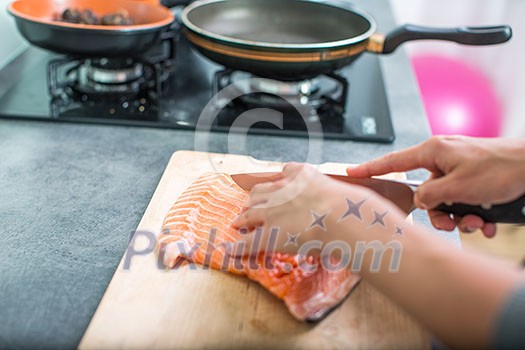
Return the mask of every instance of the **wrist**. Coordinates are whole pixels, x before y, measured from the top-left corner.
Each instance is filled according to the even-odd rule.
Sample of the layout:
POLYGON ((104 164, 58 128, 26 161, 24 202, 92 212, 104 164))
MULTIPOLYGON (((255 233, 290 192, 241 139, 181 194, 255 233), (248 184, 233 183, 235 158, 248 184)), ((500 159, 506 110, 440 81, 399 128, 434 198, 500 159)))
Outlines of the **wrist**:
POLYGON ((512 179, 508 179, 514 183, 521 183, 522 179, 525 178, 525 139, 517 139, 515 140, 509 140, 509 145, 511 145, 509 154, 507 156, 510 160, 509 169, 516 169, 512 173, 512 179))

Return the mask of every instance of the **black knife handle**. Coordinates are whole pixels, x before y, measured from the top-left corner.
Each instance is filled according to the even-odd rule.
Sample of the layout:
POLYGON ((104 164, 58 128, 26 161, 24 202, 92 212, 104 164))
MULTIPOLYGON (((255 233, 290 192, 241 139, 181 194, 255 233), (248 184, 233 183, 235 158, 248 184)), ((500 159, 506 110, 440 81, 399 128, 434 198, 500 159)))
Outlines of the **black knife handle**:
POLYGON ((441 211, 459 216, 474 215, 481 217, 485 222, 517 224, 525 224, 525 196, 524 196, 516 200, 505 204, 498 205, 494 205, 489 209, 485 209, 480 206, 457 204, 448 205, 444 204, 439 205, 435 210, 441 211))

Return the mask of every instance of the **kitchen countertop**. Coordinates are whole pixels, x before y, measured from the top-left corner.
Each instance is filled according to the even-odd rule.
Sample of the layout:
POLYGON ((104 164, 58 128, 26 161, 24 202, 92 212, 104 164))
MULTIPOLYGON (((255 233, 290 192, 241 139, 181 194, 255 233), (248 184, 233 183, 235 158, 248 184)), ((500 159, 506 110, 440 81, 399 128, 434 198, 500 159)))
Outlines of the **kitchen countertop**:
MULTIPOLYGON (((71 348, 77 345, 101 298, 126 247, 130 234, 136 227, 153 193, 171 154, 178 150, 194 150, 194 133, 185 131, 22 121, 0 120, 0 286, 0 348, 71 348)), ((429 137, 429 129, 411 66, 404 52, 400 50, 394 55, 381 59, 397 138, 393 144, 379 144, 336 141, 324 141, 322 161, 356 163, 419 143, 429 137)), ((305 161, 309 143, 304 139, 257 136, 248 136, 246 153, 260 159, 286 161, 305 161)), ((387 0, 354 1, 368 9, 377 20, 381 31, 392 29, 394 22, 387 0)), ((224 134, 211 134, 209 146, 211 152, 228 153, 228 136, 224 134)), ((455 242, 459 241, 457 233, 433 232, 455 242)), ((416 213, 416 221, 429 225, 423 213, 416 213)), ((414 172, 411 178, 424 178, 425 172, 414 172)))

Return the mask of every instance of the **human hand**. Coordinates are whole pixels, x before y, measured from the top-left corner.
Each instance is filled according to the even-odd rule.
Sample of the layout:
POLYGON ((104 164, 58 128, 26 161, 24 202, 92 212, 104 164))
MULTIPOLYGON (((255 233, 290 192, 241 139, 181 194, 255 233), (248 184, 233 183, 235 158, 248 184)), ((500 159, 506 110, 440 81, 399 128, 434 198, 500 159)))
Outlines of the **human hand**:
MULTIPOLYGON (((310 166, 298 164, 288 164, 284 167, 282 178, 277 181, 254 185, 243 211, 234 222, 234 226, 247 229, 249 232, 242 241, 245 247, 252 247, 254 239, 259 239, 258 250, 260 251, 272 245, 280 252, 293 254, 297 253, 298 245, 294 238, 299 238, 303 242, 314 240, 320 240, 326 243, 332 240, 337 239, 334 228, 340 213, 345 207, 345 196, 364 199, 377 194, 366 188, 347 184, 333 179, 320 173, 310 166), (272 229, 276 230, 273 245, 271 241, 271 233, 272 229), (259 228, 258 233, 260 237, 253 233, 255 228, 259 228)), ((355 225, 353 229, 359 229, 359 225, 355 225)))
POLYGON ((442 203, 458 203, 487 206, 509 202, 518 198, 525 193, 525 141, 516 139, 480 139, 456 136, 437 136, 418 145, 399 152, 394 152, 380 158, 347 169, 348 175, 354 177, 368 177, 390 173, 425 168, 431 172, 431 178, 417 189, 414 199, 415 204, 418 208, 427 210, 432 223, 437 229, 452 230, 457 226, 463 232, 472 232, 477 229, 481 229, 486 237, 493 237, 497 231, 494 223, 486 223, 479 217, 470 215, 460 218, 451 217, 448 213, 431 210, 442 203))

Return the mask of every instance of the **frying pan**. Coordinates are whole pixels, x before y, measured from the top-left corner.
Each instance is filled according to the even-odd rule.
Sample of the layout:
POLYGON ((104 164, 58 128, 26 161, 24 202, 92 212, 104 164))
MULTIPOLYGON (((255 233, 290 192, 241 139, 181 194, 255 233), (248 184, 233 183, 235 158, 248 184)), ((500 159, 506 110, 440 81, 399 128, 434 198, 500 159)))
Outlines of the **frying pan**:
POLYGON ((332 72, 351 63, 364 52, 383 54, 392 53, 401 44, 408 41, 426 39, 434 39, 445 40, 468 45, 489 45, 507 42, 513 34, 510 26, 484 27, 463 27, 447 29, 441 29, 407 25, 398 28, 387 35, 376 33, 376 23, 370 15, 348 4, 341 5, 331 2, 321 2, 309 0, 199 0, 186 7, 181 15, 185 34, 200 52, 212 60, 229 68, 243 70, 265 77, 275 77, 281 79, 293 79, 306 78, 332 72))
MULTIPOLYGON (((170 25, 174 20, 174 16, 166 7, 152 1, 114 0, 16 0, 8 6, 9 13, 14 16, 19 31, 28 41, 37 46, 59 53, 74 55, 111 57, 116 56, 133 56, 141 53, 149 48, 158 41, 161 35, 170 25), (62 22, 53 20, 57 14, 61 14, 66 8, 82 9, 90 9, 99 16, 121 10, 127 10, 134 23, 133 25, 121 26, 88 25, 62 22)), ((170 6, 189 2, 180 0, 165 0, 165 4, 170 6)))

